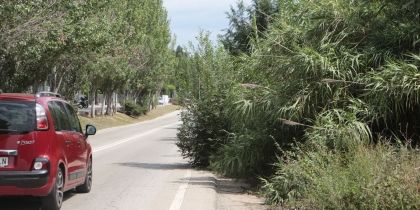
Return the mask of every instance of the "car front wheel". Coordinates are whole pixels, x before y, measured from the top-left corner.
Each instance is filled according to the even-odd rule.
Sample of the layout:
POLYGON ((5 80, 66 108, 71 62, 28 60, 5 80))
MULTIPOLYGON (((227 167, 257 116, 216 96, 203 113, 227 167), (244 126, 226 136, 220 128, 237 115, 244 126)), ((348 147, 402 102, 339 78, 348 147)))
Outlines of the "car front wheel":
POLYGON ((86 174, 85 181, 83 184, 77 187, 76 188, 76 192, 81 193, 89 193, 91 189, 92 183, 92 178, 93 173, 92 168, 92 159, 90 158, 87 164, 87 170, 86 174))

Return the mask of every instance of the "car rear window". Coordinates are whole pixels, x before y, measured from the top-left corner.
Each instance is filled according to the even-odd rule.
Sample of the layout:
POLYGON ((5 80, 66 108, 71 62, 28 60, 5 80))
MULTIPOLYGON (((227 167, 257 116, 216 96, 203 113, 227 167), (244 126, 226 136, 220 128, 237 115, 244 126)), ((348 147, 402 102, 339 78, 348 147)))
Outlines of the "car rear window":
POLYGON ((36 117, 35 102, 17 101, 0 101, 0 134, 9 133, 22 133, 34 131, 36 126, 36 117))

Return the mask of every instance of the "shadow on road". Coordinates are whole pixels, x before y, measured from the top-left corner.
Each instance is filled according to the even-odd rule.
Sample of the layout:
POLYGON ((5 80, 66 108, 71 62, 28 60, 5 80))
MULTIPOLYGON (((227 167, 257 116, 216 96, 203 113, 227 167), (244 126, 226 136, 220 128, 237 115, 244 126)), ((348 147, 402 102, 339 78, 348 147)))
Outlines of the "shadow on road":
POLYGON ((41 201, 39 198, 33 197, 0 197, 0 209, 5 210, 40 210, 41 206, 41 201))
MULTIPOLYGON (((22 197, 16 196, 8 196, 6 197, 0 197, 0 209, 3 210, 41 210, 41 199, 36 197, 30 197, 26 196, 22 197)), ((75 195, 74 192, 69 191, 64 194, 64 199, 63 197, 64 202, 69 199, 75 195)))
POLYGON ((160 139, 159 140, 159 141, 168 142, 176 142, 177 140, 177 138, 162 138, 160 139))
POLYGON ((127 162, 125 163, 116 163, 117 165, 129 167, 145 169, 164 170, 169 170, 184 169, 188 169, 192 167, 188 164, 176 163, 171 164, 163 163, 149 163, 131 162, 127 162))

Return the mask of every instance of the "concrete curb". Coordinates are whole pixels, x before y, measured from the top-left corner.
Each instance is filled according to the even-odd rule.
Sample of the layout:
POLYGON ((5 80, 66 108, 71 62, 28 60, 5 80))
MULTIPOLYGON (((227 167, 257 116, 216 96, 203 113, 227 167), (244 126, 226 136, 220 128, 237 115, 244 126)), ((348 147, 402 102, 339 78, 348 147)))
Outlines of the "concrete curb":
POLYGON ((198 209, 203 210, 264 210, 269 208, 269 206, 265 205, 262 198, 252 194, 249 194, 250 185, 241 180, 219 177, 210 171, 198 170, 193 170, 189 181, 189 185, 185 195, 184 201, 180 209, 185 210, 194 210, 198 209))
POLYGON ((259 197, 253 192, 249 191, 251 185, 242 180, 233 179, 221 177, 216 177, 217 189, 217 202, 216 209, 221 210, 264 210, 269 208, 269 206, 265 205, 263 198, 259 197))
POLYGON ((180 209, 185 210, 193 210, 197 209, 204 210, 213 210, 217 209, 217 180, 215 176, 210 171, 198 170, 193 170, 192 168, 192 173, 188 183, 188 187, 185 196, 184 201, 180 209))

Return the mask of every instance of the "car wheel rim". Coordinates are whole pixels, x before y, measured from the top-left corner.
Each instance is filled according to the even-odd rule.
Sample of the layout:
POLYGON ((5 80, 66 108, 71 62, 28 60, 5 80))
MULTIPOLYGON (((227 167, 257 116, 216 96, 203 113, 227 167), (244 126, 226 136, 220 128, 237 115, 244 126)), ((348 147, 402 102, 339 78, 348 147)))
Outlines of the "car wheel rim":
POLYGON ((64 179, 63 174, 60 168, 58 171, 56 183, 56 195, 57 205, 60 206, 61 206, 63 199, 63 189, 64 179))
POLYGON ((89 161, 88 169, 87 178, 86 183, 87 181, 87 185, 90 189, 92 182, 92 173, 93 175, 92 170, 92 163, 93 162, 89 161))

